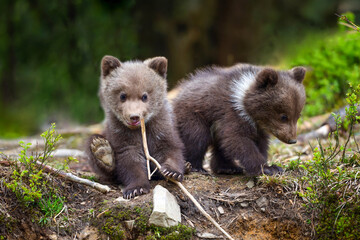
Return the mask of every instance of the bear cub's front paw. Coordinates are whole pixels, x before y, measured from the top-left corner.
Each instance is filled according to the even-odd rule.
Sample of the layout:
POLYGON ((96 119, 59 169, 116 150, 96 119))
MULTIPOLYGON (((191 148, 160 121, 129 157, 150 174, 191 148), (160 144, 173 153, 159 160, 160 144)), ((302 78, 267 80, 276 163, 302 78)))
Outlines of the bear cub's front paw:
POLYGON ((97 137, 92 140, 91 146, 91 150, 95 157, 98 161, 98 164, 102 167, 109 170, 113 170, 115 167, 114 159, 113 156, 114 156, 113 151, 107 139, 101 137, 97 137))
POLYGON ((279 173, 279 174, 283 173, 284 170, 280 167, 275 165, 269 166, 265 166, 267 165, 263 166, 263 172, 266 176, 267 175, 271 176, 279 173))
POLYGON ((147 183, 147 185, 141 186, 131 187, 127 187, 124 189, 123 190, 123 198, 126 199, 130 199, 135 197, 138 196, 149 193, 150 191, 150 187, 147 183))
POLYGON ((165 177, 170 178, 176 181, 182 182, 182 181, 184 177, 185 176, 181 173, 177 171, 175 171, 171 169, 166 167, 162 167, 161 170, 162 173, 165 177))

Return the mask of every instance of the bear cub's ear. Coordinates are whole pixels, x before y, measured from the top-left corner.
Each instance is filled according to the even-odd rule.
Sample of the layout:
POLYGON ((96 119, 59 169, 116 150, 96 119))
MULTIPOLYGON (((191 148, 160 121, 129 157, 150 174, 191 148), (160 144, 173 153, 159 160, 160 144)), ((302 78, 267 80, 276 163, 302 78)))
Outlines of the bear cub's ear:
POLYGON ((107 55, 102 58, 101 65, 102 76, 105 77, 111 73, 111 71, 112 71, 118 67, 122 66, 121 65, 121 63, 118 58, 111 56, 107 55))
POLYGON ((256 85, 258 89, 265 89, 268 87, 274 86, 277 84, 278 80, 278 74, 275 70, 268 68, 264 68, 256 77, 256 85))
POLYGON ((305 76, 306 70, 304 67, 294 67, 291 71, 295 80, 300 83, 302 83, 302 80, 303 82, 305 76))
POLYGON ((161 77, 166 78, 167 68, 168 64, 168 60, 164 57, 155 57, 145 60, 144 62, 148 67, 152 69, 161 76, 161 77))

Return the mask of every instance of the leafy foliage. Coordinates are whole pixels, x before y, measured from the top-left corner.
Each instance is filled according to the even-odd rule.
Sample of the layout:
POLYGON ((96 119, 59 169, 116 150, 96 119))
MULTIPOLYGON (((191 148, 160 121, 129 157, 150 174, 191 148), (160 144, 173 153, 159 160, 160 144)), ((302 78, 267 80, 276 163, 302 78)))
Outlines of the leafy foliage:
POLYGON ((304 83, 306 87, 307 99, 307 103, 303 112, 307 116, 312 116, 324 113, 333 110, 334 107, 338 107, 344 105, 343 101, 348 91, 347 87, 348 83, 354 84, 357 83, 360 77, 360 57, 358 53, 360 52, 360 35, 356 33, 343 31, 328 37, 321 36, 320 40, 314 41, 313 37, 304 43, 300 48, 296 56, 288 60, 291 66, 303 65, 310 68, 304 83))
POLYGON ((58 195, 56 190, 50 182, 51 178, 43 172, 43 165, 52 158, 51 154, 55 149, 56 143, 61 139, 60 135, 55 132, 55 124, 52 124, 48 130, 41 134, 41 136, 44 140, 44 150, 40 153, 33 155, 29 155, 28 153, 31 143, 26 144, 22 141, 19 143, 22 149, 18 159, 13 162, 12 165, 13 170, 10 182, 4 182, 4 185, 15 194, 20 203, 27 207, 30 206, 38 207, 43 214, 39 222, 42 224, 47 224, 49 218, 53 217, 61 211, 64 206, 64 197, 58 195))
MULTIPOLYGON (((353 125, 360 122, 360 118, 357 114, 356 108, 360 101, 360 83, 347 94, 346 100, 350 106, 346 109, 347 115, 346 117, 349 122, 348 137, 344 144, 340 144, 338 128, 333 135, 335 145, 329 140, 328 147, 324 147, 322 143, 318 140, 318 146, 313 149, 314 154, 313 159, 304 163, 299 165, 303 172, 300 178, 300 182, 303 190, 298 193, 303 197, 308 201, 307 205, 313 216, 318 216, 313 219, 316 226, 315 230, 318 238, 323 239, 360 239, 360 221, 359 217, 360 211, 360 195, 359 188, 360 166, 360 151, 353 133, 353 125), (352 137, 357 149, 353 150, 348 148, 348 143, 352 137)), ((341 118, 336 116, 337 126, 341 126, 341 118)))

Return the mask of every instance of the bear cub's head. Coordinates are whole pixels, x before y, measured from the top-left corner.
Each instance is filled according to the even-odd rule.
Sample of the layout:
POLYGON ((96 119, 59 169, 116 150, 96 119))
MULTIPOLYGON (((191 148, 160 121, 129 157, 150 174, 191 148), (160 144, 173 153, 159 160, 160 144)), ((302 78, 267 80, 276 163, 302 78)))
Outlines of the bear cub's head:
POLYGON ((244 106, 251 117, 261 128, 270 133, 285 143, 292 144, 296 143, 297 122, 305 103, 306 97, 304 87, 302 83, 304 79, 306 70, 302 67, 296 67, 287 71, 279 71, 269 68, 265 68, 256 74, 254 83, 247 92, 244 99, 244 106))
POLYGON ((167 85, 166 83, 167 61, 166 57, 156 57, 148 59, 143 62, 137 61, 120 62, 116 57, 110 56, 104 56, 101 63, 101 74, 99 95, 102 106, 106 114, 111 114, 115 115, 117 119, 130 129, 136 129, 140 127, 140 118, 142 117, 148 122, 152 117, 158 113, 162 107, 166 98, 167 85))

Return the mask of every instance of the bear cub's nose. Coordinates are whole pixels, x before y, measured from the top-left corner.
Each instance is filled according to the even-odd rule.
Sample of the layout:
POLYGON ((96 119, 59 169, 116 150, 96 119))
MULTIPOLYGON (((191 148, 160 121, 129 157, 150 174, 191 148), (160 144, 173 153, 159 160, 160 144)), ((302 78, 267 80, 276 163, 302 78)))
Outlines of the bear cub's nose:
POLYGON ((291 141, 290 139, 288 143, 290 144, 294 144, 298 141, 296 139, 292 139, 291 141))
POLYGON ((138 115, 134 115, 130 116, 130 119, 132 123, 136 123, 139 122, 140 118, 138 115))

